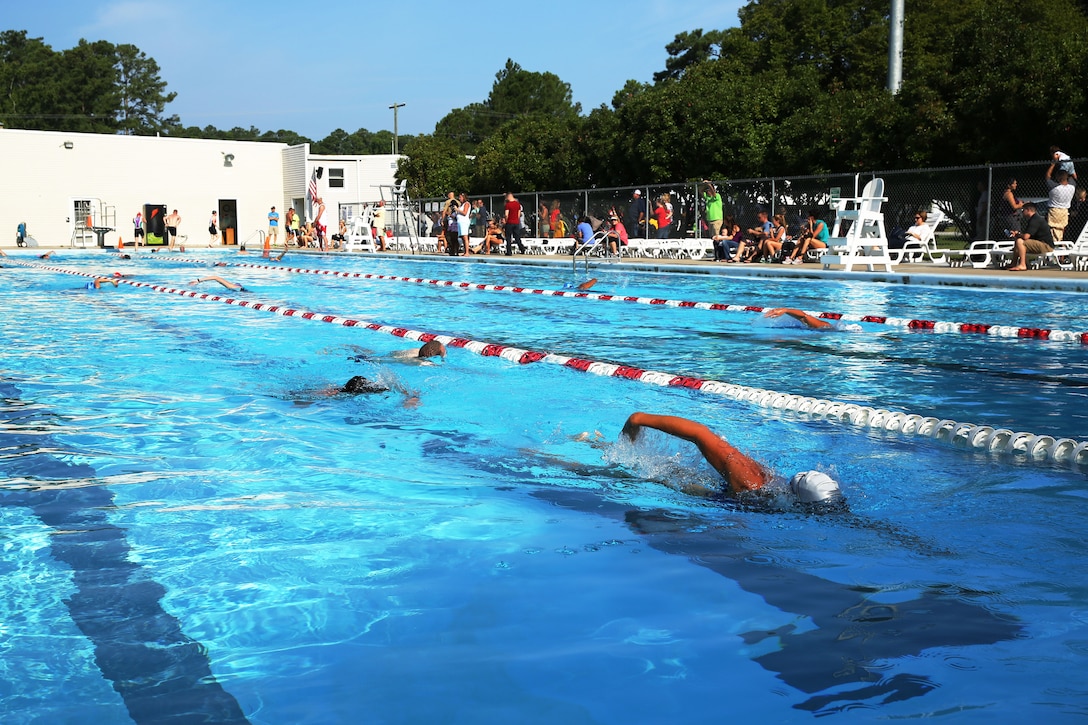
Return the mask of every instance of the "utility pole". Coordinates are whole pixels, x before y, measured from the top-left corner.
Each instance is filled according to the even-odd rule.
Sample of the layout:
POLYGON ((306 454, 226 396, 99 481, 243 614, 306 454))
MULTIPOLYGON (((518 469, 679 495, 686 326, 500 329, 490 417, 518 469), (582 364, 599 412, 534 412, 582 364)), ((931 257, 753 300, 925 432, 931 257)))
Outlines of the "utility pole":
POLYGON ((904 29, 904 0, 891 0, 889 50, 887 85, 887 90, 894 95, 898 94, 902 84, 903 37, 904 29))
POLYGON ((405 103, 395 103, 388 107, 394 111, 394 132, 393 151, 394 155, 399 154, 398 127, 398 109, 405 106, 405 103))

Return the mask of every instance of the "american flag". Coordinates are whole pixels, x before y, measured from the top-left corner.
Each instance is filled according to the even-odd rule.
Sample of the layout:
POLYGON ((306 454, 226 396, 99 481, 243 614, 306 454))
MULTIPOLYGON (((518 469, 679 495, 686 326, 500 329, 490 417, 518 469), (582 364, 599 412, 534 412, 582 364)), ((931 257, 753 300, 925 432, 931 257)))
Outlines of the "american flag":
POLYGON ((315 168, 311 175, 308 188, 308 193, 311 206, 312 207, 317 197, 317 181, 319 174, 319 169, 315 168))

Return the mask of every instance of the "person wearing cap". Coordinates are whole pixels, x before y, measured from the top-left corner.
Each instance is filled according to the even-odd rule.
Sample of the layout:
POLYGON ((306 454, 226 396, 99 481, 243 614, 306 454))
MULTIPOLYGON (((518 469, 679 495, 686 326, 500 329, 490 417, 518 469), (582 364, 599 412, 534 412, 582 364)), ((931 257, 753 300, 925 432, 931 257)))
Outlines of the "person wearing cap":
MULTIPOLYGON (((631 413, 620 434, 635 442, 644 427, 652 428, 694 444, 706 460, 723 478, 731 491, 737 494, 761 489, 773 480, 772 474, 755 461, 738 450, 703 424, 682 417, 657 415, 639 412, 631 413)), ((790 481, 790 489, 802 504, 841 502, 842 494, 838 483, 824 473, 817 471, 806 471, 794 475, 790 481)))
POLYGON ((626 218, 626 224, 629 235, 639 238, 645 238, 645 226, 648 215, 648 207, 646 202, 642 197, 641 190, 636 188, 632 193, 632 198, 629 203, 626 218))
POLYGON ((609 218, 609 227, 607 233, 607 237, 609 244, 611 254, 615 256, 619 256, 619 246, 627 246, 629 239, 628 233, 623 223, 614 212, 609 218))
POLYGON ((418 365, 435 365, 431 358, 439 358, 444 359, 447 354, 446 346, 437 340, 432 340, 423 344, 421 347, 395 351, 390 354, 390 358, 399 362, 418 365))
POLYGON ((280 216, 275 206, 272 206, 267 218, 268 218, 268 230, 267 234, 270 239, 270 243, 278 243, 279 226, 280 216))

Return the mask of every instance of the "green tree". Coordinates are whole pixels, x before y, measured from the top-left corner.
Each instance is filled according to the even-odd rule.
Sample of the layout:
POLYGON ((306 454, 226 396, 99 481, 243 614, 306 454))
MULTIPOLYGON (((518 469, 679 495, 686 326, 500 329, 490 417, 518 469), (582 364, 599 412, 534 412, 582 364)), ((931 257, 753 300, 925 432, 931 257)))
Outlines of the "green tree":
POLYGON ((586 172, 587 160, 580 143, 572 143, 579 134, 581 119, 562 119, 537 116, 517 119, 505 124, 480 145, 477 153, 473 192, 502 190, 535 191, 583 187, 587 185, 586 172))
POLYGON ((115 66, 117 56, 115 46, 107 41, 97 41, 90 43, 82 38, 76 46, 61 53, 54 101, 56 110, 68 110, 68 115, 61 117, 51 127, 57 130, 98 133, 111 133, 118 130, 120 106, 120 97, 115 66))
POLYGON ((176 115, 164 117, 165 106, 176 98, 176 92, 165 93, 167 83, 159 77, 160 70, 157 62, 131 44, 123 44, 116 47, 116 58, 117 84, 120 95, 119 131, 132 134, 149 134, 168 131, 181 123, 176 115))
POLYGON ((472 161, 463 154, 457 145, 442 137, 423 135, 405 140, 405 146, 410 149, 410 154, 398 162, 397 179, 408 179, 408 191, 410 196, 418 198, 443 196, 449 191, 468 190, 472 175, 472 161))
POLYGON ((722 40, 723 31, 710 31, 704 34, 703 29, 697 29, 692 31, 679 33, 675 36, 673 41, 666 45, 667 58, 665 70, 655 73, 653 79, 657 83, 670 79, 679 79, 687 69, 695 65, 718 57, 722 40))
POLYGON ((58 110, 56 105, 58 64, 57 55, 41 38, 27 38, 27 31, 6 30, 0 33, 0 120, 8 128, 48 129, 57 121, 58 110))

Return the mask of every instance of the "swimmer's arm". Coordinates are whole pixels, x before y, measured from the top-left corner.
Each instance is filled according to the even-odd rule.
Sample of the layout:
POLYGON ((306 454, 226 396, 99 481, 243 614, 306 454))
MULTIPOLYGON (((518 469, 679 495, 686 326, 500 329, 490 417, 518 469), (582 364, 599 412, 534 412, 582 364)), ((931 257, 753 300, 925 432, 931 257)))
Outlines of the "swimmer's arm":
POLYGON ((824 320, 819 319, 800 310, 785 308, 774 308, 764 312, 764 317, 775 318, 787 315, 798 320, 807 326, 814 329, 821 329, 830 328, 831 324, 824 320))
POLYGON ((767 474, 760 465, 725 441, 704 425, 681 417, 664 416, 635 412, 627 420, 620 435, 625 435, 633 441, 637 440, 643 426, 653 428, 695 444, 706 460, 726 481, 734 492, 759 489, 767 483, 767 474))

